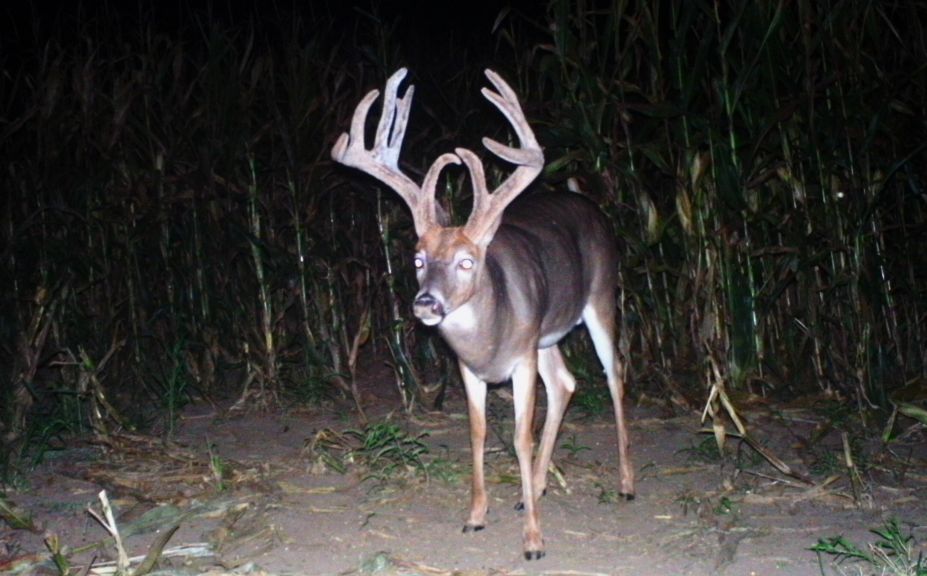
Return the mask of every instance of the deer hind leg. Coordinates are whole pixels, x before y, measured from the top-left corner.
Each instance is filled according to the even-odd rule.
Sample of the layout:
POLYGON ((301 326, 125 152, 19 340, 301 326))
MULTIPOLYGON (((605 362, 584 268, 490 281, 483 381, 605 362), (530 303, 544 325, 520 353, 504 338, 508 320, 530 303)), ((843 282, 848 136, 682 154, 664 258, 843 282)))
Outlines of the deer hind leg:
POLYGON ((460 370, 466 391, 469 417, 471 449, 473 460, 471 488, 471 502, 469 514, 463 532, 482 530, 485 526, 485 519, 488 508, 488 501, 485 488, 484 469, 484 455, 486 432, 486 384, 471 372, 464 364, 460 363, 460 370))
POLYGON ((555 345, 538 351, 538 372, 544 382, 547 399, 547 412, 539 451, 535 461, 534 474, 534 489, 538 495, 542 495, 546 489, 547 474, 558 433, 567 406, 576 386, 576 380, 567 368, 558 346, 555 345))
POLYGON ((623 406, 625 378, 625 366, 615 347, 615 305, 610 295, 600 302, 590 302, 583 311, 583 319, 589 331, 598 357, 603 366, 613 403, 618 439, 620 485, 619 494, 627 500, 634 499, 634 473, 629 454, 629 439, 623 406))

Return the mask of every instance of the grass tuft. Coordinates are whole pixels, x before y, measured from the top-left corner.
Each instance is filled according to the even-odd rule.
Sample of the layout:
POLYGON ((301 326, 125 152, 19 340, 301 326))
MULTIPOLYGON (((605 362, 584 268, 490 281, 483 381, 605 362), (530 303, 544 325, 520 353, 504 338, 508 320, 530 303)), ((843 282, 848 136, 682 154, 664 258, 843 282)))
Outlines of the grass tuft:
POLYGON ((885 522, 881 527, 870 530, 879 538, 863 547, 842 536, 820 539, 817 544, 809 549, 818 555, 821 573, 825 574, 824 558, 831 558, 830 564, 837 566, 840 573, 846 573, 844 566, 851 563, 859 574, 873 574, 881 576, 927 576, 927 564, 924 560, 922 552, 915 553, 916 545, 913 535, 904 533, 899 525, 898 520, 893 518, 885 522))

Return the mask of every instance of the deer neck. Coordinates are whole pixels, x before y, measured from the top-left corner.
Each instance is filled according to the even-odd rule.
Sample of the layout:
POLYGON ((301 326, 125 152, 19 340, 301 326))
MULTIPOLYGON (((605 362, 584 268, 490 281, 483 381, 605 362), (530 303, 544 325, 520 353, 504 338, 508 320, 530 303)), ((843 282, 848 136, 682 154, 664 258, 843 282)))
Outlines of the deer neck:
POLYGON ((464 304, 449 314, 439 326, 440 333, 461 361, 476 375, 487 382, 499 382, 509 378, 518 358, 536 347, 536 343, 524 337, 535 332, 529 328, 534 321, 531 314, 518 309, 519 283, 523 280, 506 274, 504 267, 489 250, 486 256, 485 269, 471 298, 464 304))

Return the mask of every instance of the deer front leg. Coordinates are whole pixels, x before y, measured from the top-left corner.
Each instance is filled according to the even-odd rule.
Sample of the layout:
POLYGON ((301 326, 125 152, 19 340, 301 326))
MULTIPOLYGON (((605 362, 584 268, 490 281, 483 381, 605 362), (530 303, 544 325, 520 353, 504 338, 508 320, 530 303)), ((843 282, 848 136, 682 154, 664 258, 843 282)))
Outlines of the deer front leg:
POLYGON ((515 423, 514 446, 518 460, 522 485, 522 500, 524 507, 523 549, 526 560, 539 559, 545 555, 538 511, 537 493, 534 488, 534 476, 532 467, 533 453, 533 416, 535 401, 535 392, 537 376, 537 356, 536 351, 521 362, 515 370, 512 377, 515 414, 515 423))
POLYGON ((471 491, 471 504, 468 518, 462 532, 482 530, 485 526, 485 519, 488 507, 488 501, 485 488, 484 469, 484 454, 486 431, 486 384, 476 376, 461 362, 459 365, 467 396, 471 447, 473 459, 471 491))

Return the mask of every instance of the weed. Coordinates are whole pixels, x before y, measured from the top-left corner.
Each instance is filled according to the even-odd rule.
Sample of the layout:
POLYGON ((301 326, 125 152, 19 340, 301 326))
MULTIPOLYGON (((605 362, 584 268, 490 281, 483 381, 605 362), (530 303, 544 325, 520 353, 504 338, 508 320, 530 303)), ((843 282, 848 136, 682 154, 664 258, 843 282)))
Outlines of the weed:
POLYGON ((656 463, 652 461, 640 466, 638 479, 642 480, 658 476, 659 472, 658 467, 656 463))
POLYGON ((840 454, 835 451, 829 450, 820 453, 814 460, 809 467, 810 472, 815 475, 822 476, 831 476, 846 469, 841 462, 840 454))
POLYGON ((424 433, 413 436, 404 431, 396 424, 383 422, 369 425, 363 430, 349 430, 344 432, 344 436, 354 438, 360 442, 360 446, 351 451, 349 458, 361 460, 370 470, 366 477, 381 480, 386 480, 402 471, 413 470, 418 474, 426 475, 428 466, 421 457, 428 453, 428 448, 421 439, 428 435, 424 433))
POLYGON ((293 384, 289 391, 292 400, 298 404, 317 405, 321 404, 330 393, 330 390, 328 382, 331 376, 326 374, 321 370, 306 369, 301 371, 297 378, 294 379, 293 384))
POLYGON ((736 451, 730 447, 731 442, 727 442, 725 451, 720 450, 714 435, 705 438, 697 444, 692 444, 688 447, 678 450, 676 454, 685 454, 688 461, 706 464, 723 464, 733 457, 733 464, 737 471, 756 467, 764 461, 764 457, 745 442, 738 443, 736 451))
POLYGON ((225 481, 228 476, 229 469, 225 461, 215 450, 215 445, 208 442, 207 447, 209 458, 209 465, 215 487, 217 492, 222 492, 227 488, 225 481))
POLYGON ((171 367, 170 373, 165 376, 163 400, 167 415, 168 428, 167 433, 168 438, 173 436, 175 424, 180 411, 189 402, 190 398, 188 390, 189 378, 185 360, 185 341, 181 340, 175 344, 170 353, 171 367))
POLYGON ((683 509, 683 515, 686 516, 691 509, 697 513, 703 503, 702 498, 690 493, 685 493, 674 500, 681 505, 683 509))
POLYGON ((466 470, 459 462, 453 461, 445 457, 436 457, 427 462, 424 467, 424 472, 429 479, 437 479, 447 484, 459 484, 466 475, 466 470))
POLYGON ((590 384, 585 386, 579 387, 573 397, 572 404, 582 411, 585 416, 590 417, 598 417, 610 412, 612 406, 612 402, 609 390, 604 383, 594 385, 590 384))
POLYGON ((737 513, 738 508, 734 502, 729 498, 723 495, 713 510, 714 514, 719 515, 732 515, 737 513))
POLYGON ((58 535, 50 532, 46 537, 44 542, 54 564, 60 575, 66 575, 71 573, 71 566, 68 557, 68 552, 67 548, 61 544, 58 535))
MULTIPOLYGON (((811 449, 814 459, 808 468, 812 473, 823 476, 847 473, 847 459, 843 448, 829 448, 824 445, 816 449, 811 449)), ((862 446, 863 438, 859 435, 848 436, 847 441, 851 459, 855 468, 861 472, 865 471, 869 467, 868 459, 862 446)))
POLYGON ((814 410, 827 425, 821 430, 825 431, 832 428, 849 429, 856 425, 854 418, 855 415, 852 404, 846 402, 842 402, 831 400, 816 402, 814 405, 814 410))
POLYGON ((735 458, 735 467, 739 470, 753 469, 761 465, 766 460, 762 454, 754 449, 746 442, 739 442, 737 448, 735 458))
POLYGON ((32 531, 36 531, 36 526, 31 517, 30 513, 20 509, 7 499, 6 495, 0 491, 0 519, 4 520, 12 529, 20 529, 32 531))
POLYGON ((51 405, 51 412, 44 417, 32 420, 27 437, 28 454, 31 466, 37 466, 43 462, 47 454, 59 450, 63 444, 63 438, 70 435, 79 435, 89 430, 90 424, 88 417, 86 404, 81 397, 66 390, 56 390, 57 402, 51 405))
POLYGON ((606 486, 600 483, 596 483, 595 486, 599 489, 598 502, 601 504, 612 504, 619 501, 619 495, 617 490, 606 486))
MULTIPOLYGON (((825 574, 824 556, 833 557, 832 563, 841 564, 847 562, 855 562, 859 564, 868 565, 869 569, 864 571, 863 567, 856 565, 859 574, 873 574, 891 576, 927 576, 927 566, 921 553, 914 557, 915 540, 913 536, 903 534, 895 518, 885 521, 882 527, 870 530, 879 538, 864 549, 842 536, 821 539, 810 550, 817 554, 821 573, 825 574)), ((841 574, 845 573, 842 568, 838 568, 841 574)))
POLYGON ((501 472, 496 474, 492 481, 492 482, 496 484, 518 486, 522 482, 520 477, 516 472, 516 474, 505 472, 501 472))
POLYGON ((569 456, 574 458, 583 451, 588 451, 592 449, 587 446, 578 444, 576 438, 576 434, 571 434, 569 439, 565 441, 561 444, 561 448, 562 448, 570 452, 569 456))
POLYGON ((688 461, 710 464, 715 464, 719 463, 724 459, 724 455, 719 448, 715 438, 712 436, 704 439, 696 445, 690 445, 689 447, 678 450, 676 454, 685 454, 688 461))

